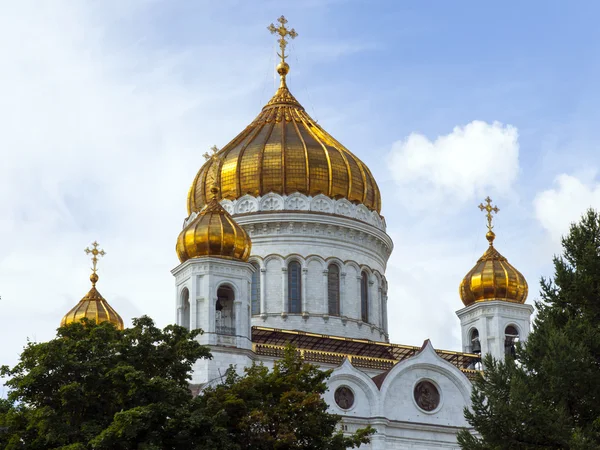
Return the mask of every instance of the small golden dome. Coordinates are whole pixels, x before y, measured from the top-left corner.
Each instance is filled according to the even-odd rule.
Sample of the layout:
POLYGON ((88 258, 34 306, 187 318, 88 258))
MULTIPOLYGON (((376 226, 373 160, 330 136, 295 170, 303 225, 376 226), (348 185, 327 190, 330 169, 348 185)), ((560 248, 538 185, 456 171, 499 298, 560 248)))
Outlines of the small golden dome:
MULTIPOLYGON (((376 181, 366 165, 316 123, 289 91, 285 81, 290 67, 284 57, 276 69, 281 78, 280 87, 252 123, 219 152, 219 158, 207 161, 200 169, 193 182, 188 195, 188 214, 201 210, 210 198, 209 189, 215 181, 220 190, 222 198, 234 200, 247 194, 257 197, 271 192, 286 195, 298 192, 310 196, 322 194, 334 199, 345 198, 354 203, 360 203, 377 212, 381 211, 381 197, 376 181)), ((273 26, 272 32, 281 32, 294 36, 284 28, 273 26)))
POLYGON ((524 276, 507 261, 493 246, 495 235, 491 228, 491 212, 499 212, 497 208, 491 208, 491 200, 487 197, 487 206, 480 205, 480 208, 488 210, 488 230, 486 237, 489 243, 489 247, 475 265, 462 280, 459 289, 460 298, 466 307, 478 302, 498 300, 524 304, 528 294, 528 286, 524 276))
POLYGON ((104 256, 105 252, 97 249, 99 243, 93 242, 93 249, 86 249, 86 253, 92 253, 93 273, 89 276, 92 283, 92 288, 61 320, 61 326, 67 325, 85 318, 99 323, 107 321, 113 324, 118 330, 124 330, 124 322, 120 316, 101 295, 96 288, 96 284, 99 278, 96 272, 97 256, 104 256))
POLYGON ((193 220, 186 226, 177 239, 176 249, 179 259, 182 263, 189 259, 199 257, 208 256, 247 261, 250 255, 251 247, 251 240, 246 232, 219 203, 217 196, 218 189, 214 187, 210 189, 212 197, 209 201, 193 220))

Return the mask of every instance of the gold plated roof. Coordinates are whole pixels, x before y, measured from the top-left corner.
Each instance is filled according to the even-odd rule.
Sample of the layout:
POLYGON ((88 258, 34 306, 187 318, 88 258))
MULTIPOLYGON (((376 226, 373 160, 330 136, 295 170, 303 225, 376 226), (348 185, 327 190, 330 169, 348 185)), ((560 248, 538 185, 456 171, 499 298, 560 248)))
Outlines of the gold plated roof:
POLYGON ((220 204, 216 194, 219 190, 213 186, 212 197, 196 217, 180 234, 177 240, 176 251, 180 261, 184 262, 189 259, 204 256, 208 256, 247 261, 250 255, 251 247, 251 240, 246 232, 220 204))
POLYGON ((92 249, 87 248, 85 253, 92 254, 93 272, 90 277, 92 284, 92 288, 61 320, 61 326, 67 325, 85 318, 99 323, 107 321, 112 323, 116 328, 120 330, 124 329, 124 322, 120 316, 101 295, 96 288, 96 284, 99 278, 96 272, 97 270, 96 266, 98 260, 97 256, 105 256, 104 250, 98 250, 98 243, 94 241, 92 249))
MULTIPOLYGON (((277 69, 281 79, 280 87, 252 123, 219 152, 219 159, 208 160, 200 169, 193 182, 188 195, 188 214, 202 209, 210 197, 210 187, 214 182, 219 187, 222 198, 233 200, 245 195, 262 196, 270 192, 287 195, 297 192, 311 196, 323 194, 335 199, 345 198, 355 203, 362 203, 369 209, 381 212, 381 197, 376 181, 367 166, 315 122, 290 92, 286 83, 286 76, 290 66, 285 62, 284 45, 282 44, 282 60, 277 69)), ((272 28, 278 32, 285 24, 285 17, 280 28, 272 28)))
POLYGON ((500 211, 497 207, 491 207, 491 200, 488 196, 485 205, 480 205, 480 209, 487 211, 488 225, 488 230, 486 237, 489 243, 489 247, 475 265, 462 280, 459 289, 459 294, 465 306, 480 302, 496 300, 500 300, 517 303, 525 303, 528 293, 528 285, 523 275, 509 263, 506 258, 499 253, 493 245, 495 234, 492 230, 492 218, 491 213, 500 211))

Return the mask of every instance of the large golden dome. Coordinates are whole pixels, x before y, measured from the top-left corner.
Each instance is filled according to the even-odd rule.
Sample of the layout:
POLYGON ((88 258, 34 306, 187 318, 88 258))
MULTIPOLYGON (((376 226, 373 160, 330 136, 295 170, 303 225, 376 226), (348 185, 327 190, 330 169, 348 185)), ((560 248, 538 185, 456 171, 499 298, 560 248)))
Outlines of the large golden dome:
POLYGON ((92 288, 61 320, 61 327, 79 321, 84 318, 95 321, 97 324, 108 321, 114 325, 117 329, 124 330, 124 322, 120 316, 101 295, 96 288, 96 284, 99 278, 96 272, 97 257, 105 254, 104 250, 98 250, 98 243, 94 241, 92 249, 86 249, 86 253, 92 254, 93 272, 90 277, 92 284, 92 288))
POLYGON ((380 191, 373 176, 367 166, 315 122, 288 90, 285 77, 289 69, 287 63, 283 62, 277 67, 282 81, 275 94, 252 123, 220 151, 217 158, 207 161, 200 169, 193 182, 188 195, 188 213, 199 211, 207 202, 210 187, 215 181, 223 198, 233 200, 245 195, 262 196, 270 192, 288 195, 297 192, 310 196, 322 194, 334 199, 345 198, 354 203, 360 203, 380 213, 381 207, 380 191))
POLYGON ((491 208, 491 200, 488 196, 486 205, 480 205, 481 210, 488 210, 488 230, 486 237, 489 243, 489 247, 475 265, 462 280, 459 289, 461 299, 465 306, 480 302, 498 300, 524 304, 528 294, 528 285, 523 275, 515 268, 493 246, 495 235, 491 228, 491 211, 498 212, 497 207, 491 208))
POLYGON ((182 263, 189 259, 204 256, 208 256, 247 261, 250 255, 251 247, 251 240, 246 232, 230 215, 220 204, 217 198, 218 189, 214 185, 211 189, 212 197, 209 201, 193 220, 184 228, 177 239, 176 250, 179 259, 182 263))

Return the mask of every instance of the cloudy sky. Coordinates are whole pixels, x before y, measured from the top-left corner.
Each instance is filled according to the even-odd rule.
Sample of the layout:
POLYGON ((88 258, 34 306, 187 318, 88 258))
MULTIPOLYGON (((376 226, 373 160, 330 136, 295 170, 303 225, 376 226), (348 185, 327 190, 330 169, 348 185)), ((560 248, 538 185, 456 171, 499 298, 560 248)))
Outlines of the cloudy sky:
POLYGON ((317 121, 369 165, 382 190, 383 212, 396 247, 389 263, 391 341, 419 346, 426 337, 438 348, 459 349, 459 323, 454 312, 462 306, 457 290, 461 279, 485 249, 485 218, 476 206, 489 194, 501 210, 496 220, 497 248, 529 279, 531 303, 538 295, 539 277, 552 275, 551 256, 560 250, 560 237, 588 206, 600 207, 599 51, 598 2, 527 1, 479 2, 341 0, 253 1, 172 1, 146 0, 66 1, 3 0, 0 5, 0 363, 13 364, 26 341, 51 339, 61 318, 89 289, 89 261, 82 249, 97 238, 108 253, 101 263, 99 289, 126 320, 148 313, 163 327, 174 320, 174 281, 169 271, 178 264, 174 246, 185 215, 186 192, 210 145, 223 146, 255 117, 274 90, 275 41, 265 27, 283 13, 300 35, 290 46, 290 89, 317 121))

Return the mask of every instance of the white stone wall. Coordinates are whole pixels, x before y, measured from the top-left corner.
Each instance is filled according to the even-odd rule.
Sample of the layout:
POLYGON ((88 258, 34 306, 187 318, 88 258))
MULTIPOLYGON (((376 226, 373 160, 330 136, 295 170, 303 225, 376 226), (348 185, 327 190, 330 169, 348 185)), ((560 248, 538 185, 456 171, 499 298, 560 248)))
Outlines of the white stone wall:
MULTIPOLYGON (((428 340, 423 349, 416 355, 399 363, 389 370, 379 387, 371 377, 381 374, 374 371, 364 371, 353 366, 347 361, 335 368, 328 382, 328 390, 325 395, 330 411, 342 416, 342 425, 348 433, 371 424, 376 430, 369 445, 362 446, 361 449, 385 450, 408 449, 458 449, 456 434, 461 428, 468 426, 463 415, 463 407, 470 405, 471 383, 460 370, 438 356, 428 340), (431 412, 421 410, 414 399, 414 387, 421 380, 431 381, 437 386, 440 394, 439 406, 431 412), (354 403, 349 409, 342 409, 335 403, 334 394, 336 389, 343 386, 348 387, 354 393, 354 403)), ((254 360, 272 369, 274 358, 260 357, 252 352, 238 349, 212 348, 214 359, 210 361, 202 361, 196 364, 193 382, 215 384, 219 382, 229 364, 235 364, 239 373, 254 360)))
POLYGON ((505 330, 507 326, 512 325, 519 331, 519 341, 526 342, 530 329, 531 314, 533 313, 533 306, 528 304, 521 304, 498 300, 475 303, 456 312, 461 322, 461 329, 463 348, 463 352, 472 352, 471 341, 471 335, 474 329, 478 330, 482 356, 489 353, 496 359, 504 359, 505 353, 505 330))
POLYGON ((445 361, 436 354, 429 341, 420 353, 395 365, 387 374, 380 387, 366 374, 353 366, 347 361, 333 371, 328 383, 329 389, 325 396, 331 411, 342 416, 349 432, 369 424, 377 430, 370 445, 360 447, 377 450, 414 449, 458 449, 456 434, 461 428, 469 426, 463 417, 463 408, 470 405, 471 383, 459 369, 445 361), (427 412, 418 407, 414 397, 414 389, 417 383, 423 380, 430 381, 436 385, 440 394, 439 406, 431 412, 427 412), (334 393, 341 385, 350 388, 354 394, 354 404, 346 410, 339 407, 334 400, 334 393))
POLYGON ((250 294, 251 278, 254 267, 249 263, 209 257, 191 259, 181 264, 172 271, 176 282, 176 323, 183 326, 188 324, 183 319, 184 306, 182 292, 185 288, 189 293, 190 315, 189 325, 190 329, 202 329, 204 333, 198 337, 199 342, 205 345, 219 345, 251 349, 250 294), (217 335, 216 330, 216 310, 217 292, 220 287, 226 285, 233 289, 234 293, 233 308, 235 335, 217 335))
POLYGON ((387 283, 385 279, 385 268, 392 249, 391 239, 381 229, 356 219, 311 211, 305 212, 274 212, 243 213, 233 217, 247 230, 252 240, 252 255, 250 261, 256 264, 261 270, 262 299, 260 313, 252 317, 252 325, 302 330, 323 334, 387 341, 386 304, 387 283), (302 268, 303 309, 301 314, 290 314, 288 310, 287 266, 293 260, 298 261, 302 268), (340 316, 328 315, 327 274, 329 264, 337 264, 340 270, 340 316), (360 279, 362 271, 368 274, 369 282, 369 320, 364 323, 361 316, 360 279))

